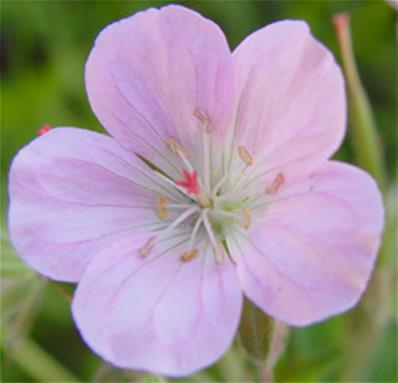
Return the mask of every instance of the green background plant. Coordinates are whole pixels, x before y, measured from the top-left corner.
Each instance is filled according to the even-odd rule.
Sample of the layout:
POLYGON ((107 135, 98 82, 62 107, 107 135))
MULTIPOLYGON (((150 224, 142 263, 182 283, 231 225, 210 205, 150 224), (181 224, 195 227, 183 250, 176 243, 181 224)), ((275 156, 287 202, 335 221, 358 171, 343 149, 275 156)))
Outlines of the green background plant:
MULTIPOLYGON (((7 174, 11 160, 17 150, 34 138, 40 124, 47 123, 56 126, 76 126, 102 131, 89 107, 85 92, 83 79, 84 63, 97 33, 107 24, 150 6, 160 6, 169 2, 137 1, 15 1, 1 2, 1 181, 2 189, 1 212, 2 222, 1 245, 1 335, 2 381, 125 381, 164 382, 163 378, 127 371, 113 369, 90 352, 80 339, 71 319, 69 301, 74 287, 48 281, 29 270, 15 254, 7 239, 6 218, 8 201, 6 192, 7 174)), ((369 288, 360 305, 348 313, 304 329, 290 329, 285 351, 274 369, 274 380, 299 382, 356 381, 397 382, 396 258, 397 194, 397 132, 396 11, 384 1, 188 1, 184 3, 216 21, 225 32, 233 48, 247 35, 270 22, 285 18, 303 19, 308 22, 315 36, 330 48, 340 61, 338 45, 331 20, 334 14, 344 11, 351 13, 352 35, 356 58, 363 85, 369 96, 377 126, 376 137, 370 144, 384 159, 387 177, 385 192, 387 219, 383 250, 369 288)), ((231 381, 260 380, 268 344, 272 341, 274 325, 249 305, 246 309, 242 327, 233 347, 218 364, 185 380, 187 381, 231 381)), ((353 119, 346 141, 335 157, 351 163, 366 162, 366 148, 356 143, 363 125, 356 126, 353 119)))

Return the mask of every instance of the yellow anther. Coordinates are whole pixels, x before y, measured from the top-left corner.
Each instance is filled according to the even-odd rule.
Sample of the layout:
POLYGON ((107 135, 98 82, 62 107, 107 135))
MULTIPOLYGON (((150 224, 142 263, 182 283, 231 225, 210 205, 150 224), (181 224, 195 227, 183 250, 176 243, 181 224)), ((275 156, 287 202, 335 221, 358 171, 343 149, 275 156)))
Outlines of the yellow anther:
POLYGON ((144 246, 140 248, 138 252, 141 257, 145 257, 150 253, 152 249, 155 244, 156 237, 154 236, 153 236, 149 238, 148 239, 144 246))
POLYGON ((181 154, 185 156, 186 157, 188 157, 188 153, 186 149, 178 143, 175 139, 171 138, 170 137, 167 141, 167 143, 172 153, 175 155, 181 154))
POLYGON ((159 195, 156 200, 156 211, 160 219, 164 221, 167 221, 169 216, 167 206, 166 208, 167 199, 163 195, 159 195))
POLYGON ((246 230, 250 228, 252 224, 251 211, 250 209, 246 208, 243 211, 243 219, 242 224, 244 228, 246 230))
POLYGON ((266 187, 265 192, 268 194, 273 194, 277 192, 282 184, 284 183, 285 179, 282 173, 278 173, 274 179, 269 186, 266 187))
POLYGON ((189 262, 190 261, 194 258, 199 254, 199 252, 197 248, 195 248, 187 251, 180 257, 181 261, 185 262, 189 262))
POLYGON ((206 128, 207 133, 209 133, 212 131, 213 127, 212 128, 212 123, 207 113, 203 110, 197 108, 197 109, 194 110, 193 114, 206 128))
POLYGON ((239 156, 246 166, 251 166, 253 163, 253 158, 244 146, 239 146, 238 148, 238 152, 239 156))

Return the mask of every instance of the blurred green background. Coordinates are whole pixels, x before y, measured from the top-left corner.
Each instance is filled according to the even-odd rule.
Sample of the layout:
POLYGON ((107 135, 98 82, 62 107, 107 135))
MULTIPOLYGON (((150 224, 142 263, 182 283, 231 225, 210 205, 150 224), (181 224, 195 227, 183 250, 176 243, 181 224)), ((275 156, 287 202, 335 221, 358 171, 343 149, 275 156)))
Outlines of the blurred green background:
MULTIPOLYGON (((2 188, 1 329, 2 381, 162 381, 162 378, 113 369, 91 353, 79 338, 71 319, 68 299, 73 290, 71 286, 45 281, 23 266, 7 242, 6 226, 7 202, 6 181, 11 159, 17 150, 34 138, 40 125, 46 123, 56 126, 73 126, 101 130, 87 102, 83 79, 84 63, 98 32, 107 24, 150 6, 158 7, 169 2, 137 1, 15 1, 1 2, 1 182, 2 188)), ((395 210, 396 206, 397 140, 397 124, 396 11, 385 1, 281 1, 187 1, 183 3, 217 22, 225 32, 231 47, 235 47, 246 35, 273 21, 289 18, 307 20, 315 36, 340 58, 331 18, 336 12, 347 11, 351 13, 353 40, 359 71, 373 107, 380 137, 379 144, 385 156, 389 180, 386 197, 389 224, 393 229, 385 245, 370 287, 360 305, 349 313, 308 328, 291 330, 285 353, 276 366, 275 380, 299 382, 356 381, 397 382, 396 272, 395 210)), ((237 340, 235 346, 218 364, 186 381, 227 380, 253 380, 258 378, 258 364, 251 355, 242 351, 243 345, 237 340)), ((356 161, 349 135, 336 157, 352 163, 356 161)), ((270 323, 262 316, 253 331, 268 333, 270 323)))

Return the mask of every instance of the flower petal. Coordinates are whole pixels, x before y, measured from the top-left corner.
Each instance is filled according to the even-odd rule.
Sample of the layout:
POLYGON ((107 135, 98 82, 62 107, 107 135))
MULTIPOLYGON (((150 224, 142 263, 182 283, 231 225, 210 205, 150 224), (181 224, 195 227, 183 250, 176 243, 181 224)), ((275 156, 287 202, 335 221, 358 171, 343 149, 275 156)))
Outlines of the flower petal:
POLYGON ((330 52, 312 37, 306 23, 301 21, 284 21, 274 23, 250 35, 232 52, 239 74, 240 99, 236 124, 235 139, 238 145, 243 145, 253 155, 255 163, 259 164, 264 173, 275 172, 287 173, 284 178, 296 178, 315 169, 333 154, 340 144, 345 133, 346 105, 343 78, 341 71, 330 52))
POLYGON ((89 265, 76 291, 72 306, 74 318, 83 337, 90 347, 108 361, 121 368, 141 369, 164 375, 181 376, 189 374, 212 363, 222 355, 230 346, 239 321, 242 301, 242 295, 235 269, 229 262, 217 267, 212 255, 201 248, 198 256, 189 262, 182 262, 180 258, 186 249, 188 235, 184 237, 178 237, 156 243, 147 257, 140 257, 139 252, 140 247, 147 242, 149 236, 135 236, 117 243, 105 251, 89 265))
POLYGON ((189 149, 197 144, 197 135, 201 131, 199 121, 194 115, 196 109, 204 112, 211 121, 215 132, 223 135, 231 118, 235 92, 233 78, 232 57, 224 35, 217 25, 195 12, 180 6, 171 5, 160 9, 150 9, 110 25, 99 34, 86 66, 86 82, 89 99, 94 112, 107 130, 124 146, 148 158, 163 169, 167 166, 162 153, 168 153, 167 140, 172 137, 189 149))
POLYGON ((74 128, 56 128, 36 139, 21 150, 16 156, 11 166, 9 183, 10 202, 9 221, 11 238, 18 252, 27 263, 37 271, 52 278, 67 281, 77 281, 89 260, 101 250, 117 239, 124 236, 135 227, 153 223, 156 219, 155 212, 156 187, 150 180, 145 178, 148 168, 132 154, 127 152, 112 139, 104 135, 74 128))
POLYGON ((262 222, 245 238, 235 241, 231 251, 236 253, 238 267, 243 288, 247 296, 267 313, 289 324, 300 326, 321 320, 344 311, 356 304, 365 289, 377 255, 383 223, 383 209, 381 196, 372 178, 358 168, 337 162, 328 162, 311 178, 312 186, 308 193, 294 195, 274 202, 264 214, 262 222))

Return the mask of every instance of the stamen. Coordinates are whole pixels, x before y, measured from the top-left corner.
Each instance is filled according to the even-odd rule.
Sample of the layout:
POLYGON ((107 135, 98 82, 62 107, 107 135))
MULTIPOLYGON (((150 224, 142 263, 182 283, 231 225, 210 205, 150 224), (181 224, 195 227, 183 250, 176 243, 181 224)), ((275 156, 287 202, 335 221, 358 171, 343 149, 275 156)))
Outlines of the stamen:
POLYGON ((193 113, 193 114, 206 128, 206 132, 209 133, 213 130, 212 123, 209 117, 205 111, 201 109, 196 108, 193 113))
POLYGON ((210 199, 202 192, 200 192, 196 197, 201 206, 207 208, 212 206, 212 203, 210 199))
POLYGON ((156 211, 160 219, 164 221, 167 221, 169 216, 168 214, 168 210, 166 206, 167 200, 165 196, 161 195, 157 197, 156 202, 156 211))
POLYGON ((211 214, 220 216, 233 219, 239 219, 241 218, 239 214, 233 212, 227 211, 220 209, 215 208, 208 212, 211 214))
POLYGON ((38 130, 37 134, 40 136, 44 135, 46 133, 52 129, 52 126, 48 124, 43 124, 43 126, 42 124, 38 130))
POLYGON ((186 219, 193 214, 199 210, 199 207, 195 206, 193 206, 193 207, 186 210, 177 217, 164 231, 163 234, 166 234, 176 227, 186 219))
POLYGON ((192 207, 192 204, 166 204, 167 208, 174 209, 184 209, 192 207))
POLYGON ((157 236, 151 236, 147 241, 144 246, 143 246, 138 250, 138 254, 142 257, 146 257, 150 253, 152 249, 155 244, 156 239, 158 240, 166 236, 176 227, 186 219, 194 213, 199 210, 198 207, 193 207, 186 210, 179 216, 167 227, 159 232, 158 232, 157 236))
POLYGON ((202 211, 198 219, 193 228, 189 242, 188 247, 188 248, 192 248, 198 231, 203 220, 203 215, 205 214, 205 210, 202 210, 202 211))
POLYGON ((203 216, 203 220, 204 226, 208 235, 213 248, 215 259, 217 264, 222 264, 224 259, 224 250, 222 245, 215 237, 208 218, 207 211, 206 209, 205 212, 203 216))
POLYGON ((194 258, 199 254, 199 252, 197 248, 195 248, 187 251, 180 257, 181 261, 186 262, 190 261, 194 258))
POLYGON ((265 192, 268 194, 273 194, 277 192, 282 184, 284 183, 285 179, 282 173, 278 173, 277 175, 269 186, 266 187, 265 192))
POLYGON ((231 178, 237 175, 241 175, 244 173, 244 169, 234 169, 236 170, 232 170, 223 175, 224 176, 220 179, 218 181, 214 187, 212 192, 212 196, 215 197, 217 197, 217 193, 220 189, 226 182, 227 181, 233 179, 231 178))
POLYGON ((187 196, 190 197, 190 196, 187 191, 182 187, 178 187, 180 186, 176 185, 175 181, 171 179, 156 171, 153 172, 153 173, 166 182, 174 187, 179 191, 183 193, 187 196))
POLYGON ((243 220, 242 225, 246 230, 250 228, 252 224, 251 210, 247 208, 244 208, 243 213, 243 220))
POLYGON ((238 148, 238 152, 239 156, 246 166, 251 166, 253 163, 253 158, 244 146, 239 146, 238 148))
POLYGON ((151 236, 147 241, 144 246, 140 248, 138 252, 141 257, 145 257, 150 253, 152 249, 155 244, 156 237, 155 236, 151 236))
POLYGON ((219 196, 215 196, 214 199, 217 204, 221 204, 220 203, 225 201, 241 199, 246 198, 248 196, 246 191, 243 191, 239 192, 234 192, 223 194, 219 196))
POLYGON ((178 143, 175 139, 171 138, 170 137, 167 141, 167 143, 171 151, 174 155, 179 155, 180 153, 186 157, 188 157, 188 153, 186 149, 178 143))
POLYGON ((175 140, 172 138, 168 138, 167 142, 172 153, 179 156, 184 165, 190 172, 194 171, 194 168, 188 159, 188 151, 183 147, 175 140))

